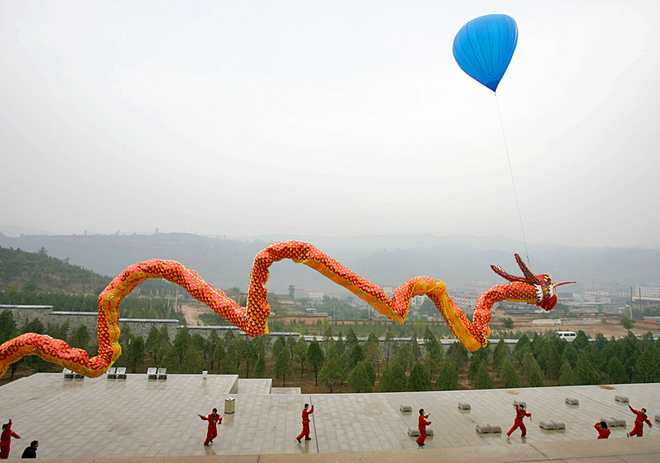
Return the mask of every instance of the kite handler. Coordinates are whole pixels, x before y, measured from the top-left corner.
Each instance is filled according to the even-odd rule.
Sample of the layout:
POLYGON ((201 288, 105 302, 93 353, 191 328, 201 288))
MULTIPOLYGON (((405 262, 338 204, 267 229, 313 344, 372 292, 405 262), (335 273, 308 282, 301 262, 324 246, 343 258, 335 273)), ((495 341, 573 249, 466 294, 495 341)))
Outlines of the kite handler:
POLYGON ((633 431, 627 434, 627 437, 634 437, 632 436, 643 437, 643 427, 644 423, 648 424, 651 429, 653 426, 649 420, 646 414, 646 409, 642 407, 641 411, 634 410, 629 404, 629 409, 637 416, 634 423, 634 427, 633 431))
POLYGON ((595 424, 594 426, 596 430, 597 430, 599 434, 598 439, 608 439, 609 435, 611 434, 611 430, 608 429, 608 425, 605 421, 601 421, 601 422, 595 424))
POLYGON ((426 437, 427 437, 426 427, 432 423, 426 419, 429 417, 430 413, 425 415, 424 413, 424 409, 420 409, 419 411, 418 428, 420 432, 420 436, 416 441, 420 446, 424 446, 426 437))
POLYGON ((2 432, 0 435, 0 459, 8 459, 10 451, 11 439, 13 437, 20 439, 21 437, 11 429, 12 425, 12 421, 10 418, 8 422, 2 425, 2 432))
POLYGON ((208 426, 207 435, 204 445, 208 446, 213 443, 213 439, 217 436, 217 430, 216 423, 221 424, 222 422, 222 417, 217 413, 217 409, 213 407, 212 414, 205 416, 198 414, 201 419, 209 422, 208 426))
POLYGON ((295 439, 300 443, 303 436, 305 437, 305 440, 311 440, 310 435, 310 429, 309 424, 310 422, 309 415, 314 412, 314 408, 313 404, 309 410, 309 404, 306 403, 302 412, 302 423, 303 429, 300 435, 295 439))
POLYGON ((531 413, 526 412, 524 404, 516 404, 516 416, 513 427, 507 432, 507 440, 512 432, 516 430, 519 426, 522 433, 521 438, 525 439, 526 435, 526 428, 523 422, 524 417, 530 417, 531 422, 531 413))

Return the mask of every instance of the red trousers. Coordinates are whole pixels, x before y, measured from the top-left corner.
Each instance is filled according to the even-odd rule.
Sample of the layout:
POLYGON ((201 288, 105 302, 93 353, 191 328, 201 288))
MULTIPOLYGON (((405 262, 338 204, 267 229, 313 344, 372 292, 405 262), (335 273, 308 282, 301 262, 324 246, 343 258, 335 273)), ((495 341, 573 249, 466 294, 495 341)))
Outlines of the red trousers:
POLYGON ((206 440, 203 445, 209 445, 210 442, 216 437, 217 437, 217 428, 215 424, 209 424, 207 434, 206 440))
POLYGON ((306 440, 310 440, 310 432, 309 421, 303 421, 303 428, 302 432, 297 438, 299 441, 304 436, 306 440))
POLYGON ((424 445, 427 434, 426 429, 420 429, 420 437, 415 441, 420 445, 424 445))
POLYGON ((10 441, 2 441, 0 444, 0 459, 8 459, 10 451, 10 441))
POLYGON ((634 425, 634 429, 629 434, 630 437, 636 436, 641 437, 643 436, 643 423, 641 423, 637 421, 635 421, 634 425))
POLYGON ((525 437, 526 435, 526 428, 522 420, 518 420, 516 419, 512 428, 507 432, 507 436, 510 436, 512 432, 514 432, 519 426, 522 432, 521 437, 525 437))

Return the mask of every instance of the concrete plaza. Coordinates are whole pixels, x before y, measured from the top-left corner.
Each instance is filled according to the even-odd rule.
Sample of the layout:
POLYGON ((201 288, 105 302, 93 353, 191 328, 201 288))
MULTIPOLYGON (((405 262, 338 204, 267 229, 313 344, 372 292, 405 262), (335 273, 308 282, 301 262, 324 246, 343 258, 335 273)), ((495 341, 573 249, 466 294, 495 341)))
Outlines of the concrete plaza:
MULTIPOLYGON (((361 462, 379 455, 379 462, 388 461, 396 455, 418 459, 421 451, 428 457, 454 455, 454 460, 477 461, 476 455, 484 455, 487 461, 551 461, 569 461, 572 456, 560 453, 573 448, 573 458, 583 458, 585 449, 610 449, 607 458, 618 458, 617 450, 633 456, 645 444, 651 460, 605 460, 601 461, 660 461, 659 431, 645 427, 645 438, 626 439, 626 431, 631 430, 634 417, 626 405, 615 401, 615 395, 627 396, 634 408, 646 407, 651 421, 660 411, 660 388, 657 383, 608 386, 587 386, 434 392, 301 395, 295 387, 282 390, 271 387, 271 380, 246 380, 230 375, 171 375, 165 380, 149 380, 145 374, 130 375, 124 380, 101 378, 65 379, 62 374, 41 373, 0 386, 0 420, 14 419, 14 429, 23 439, 13 440, 10 458, 18 458, 32 439, 40 440, 39 458, 62 458, 66 459, 128 457, 131 461, 150 456, 161 457, 219 455, 244 455, 246 463, 253 461, 248 455, 286 458, 278 461, 298 461, 294 454, 320 454, 334 461, 350 461, 333 455, 371 455, 354 459, 361 462), (514 421, 513 400, 525 401, 534 421, 525 420, 528 428, 527 440, 523 443, 517 430, 508 442, 505 433, 514 421), (434 433, 422 450, 407 433, 408 427, 416 427, 419 407, 429 412, 434 433), (609 442, 596 442, 595 422, 606 417, 626 419, 626 428, 613 428, 609 442), (206 424, 196 414, 209 414, 214 406, 223 415, 214 444, 205 448, 206 424), (315 404, 311 425, 312 440, 299 443, 294 439, 301 432, 301 410, 305 402, 315 404), (494 423, 501 426, 503 433, 481 435, 474 430, 477 423, 494 423), (545 431, 538 426, 543 420, 562 420, 567 427, 564 431, 545 431), (235 397, 235 414, 224 414, 225 398, 235 397), (566 397, 578 398, 579 406, 565 405, 566 397), (460 411, 458 402, 469 402, 472 410, 460 411), (400 404, 410 404, 413 413, 400 412, 400 404)), ((175 461, 190 461, 184 457, 175 461)))

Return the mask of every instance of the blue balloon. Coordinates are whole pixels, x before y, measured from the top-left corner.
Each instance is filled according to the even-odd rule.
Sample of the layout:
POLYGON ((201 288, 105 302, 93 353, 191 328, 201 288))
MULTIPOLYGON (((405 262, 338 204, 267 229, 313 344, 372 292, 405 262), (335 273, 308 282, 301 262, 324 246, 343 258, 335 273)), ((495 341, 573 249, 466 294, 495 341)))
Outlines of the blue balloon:
POLYGON ((494 14, 479 17, 465 24, 456 35, 453 45, 453 54, 457 63, 464 72, 488 88, 495 92, 508 67, 516 47, 518 38, 518 30, 515 20, 509 16, 501 14, 494 14))

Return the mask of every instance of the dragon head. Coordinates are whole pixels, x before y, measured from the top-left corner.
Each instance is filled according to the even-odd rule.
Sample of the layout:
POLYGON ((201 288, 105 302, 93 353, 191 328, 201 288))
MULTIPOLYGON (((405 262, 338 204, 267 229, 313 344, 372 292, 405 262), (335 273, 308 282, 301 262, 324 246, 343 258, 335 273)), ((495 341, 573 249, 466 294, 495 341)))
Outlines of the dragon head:
POLYGON ((567 284, 571 284, 576 282, 570 282, 554 283, 550 275, 546 274, 542 274, 536 275, 532 273, 518 254, 515 254, 515 258, 524 276, 520 277, 514 276, 505 271, 501 266, 490 265, 493 271, 510 282, 521 282, 526 283, 532 286, 536 289, 537 297, 536 305, 547 311, 551 310, 555 307, 557 300, 556 287, 567 284))

